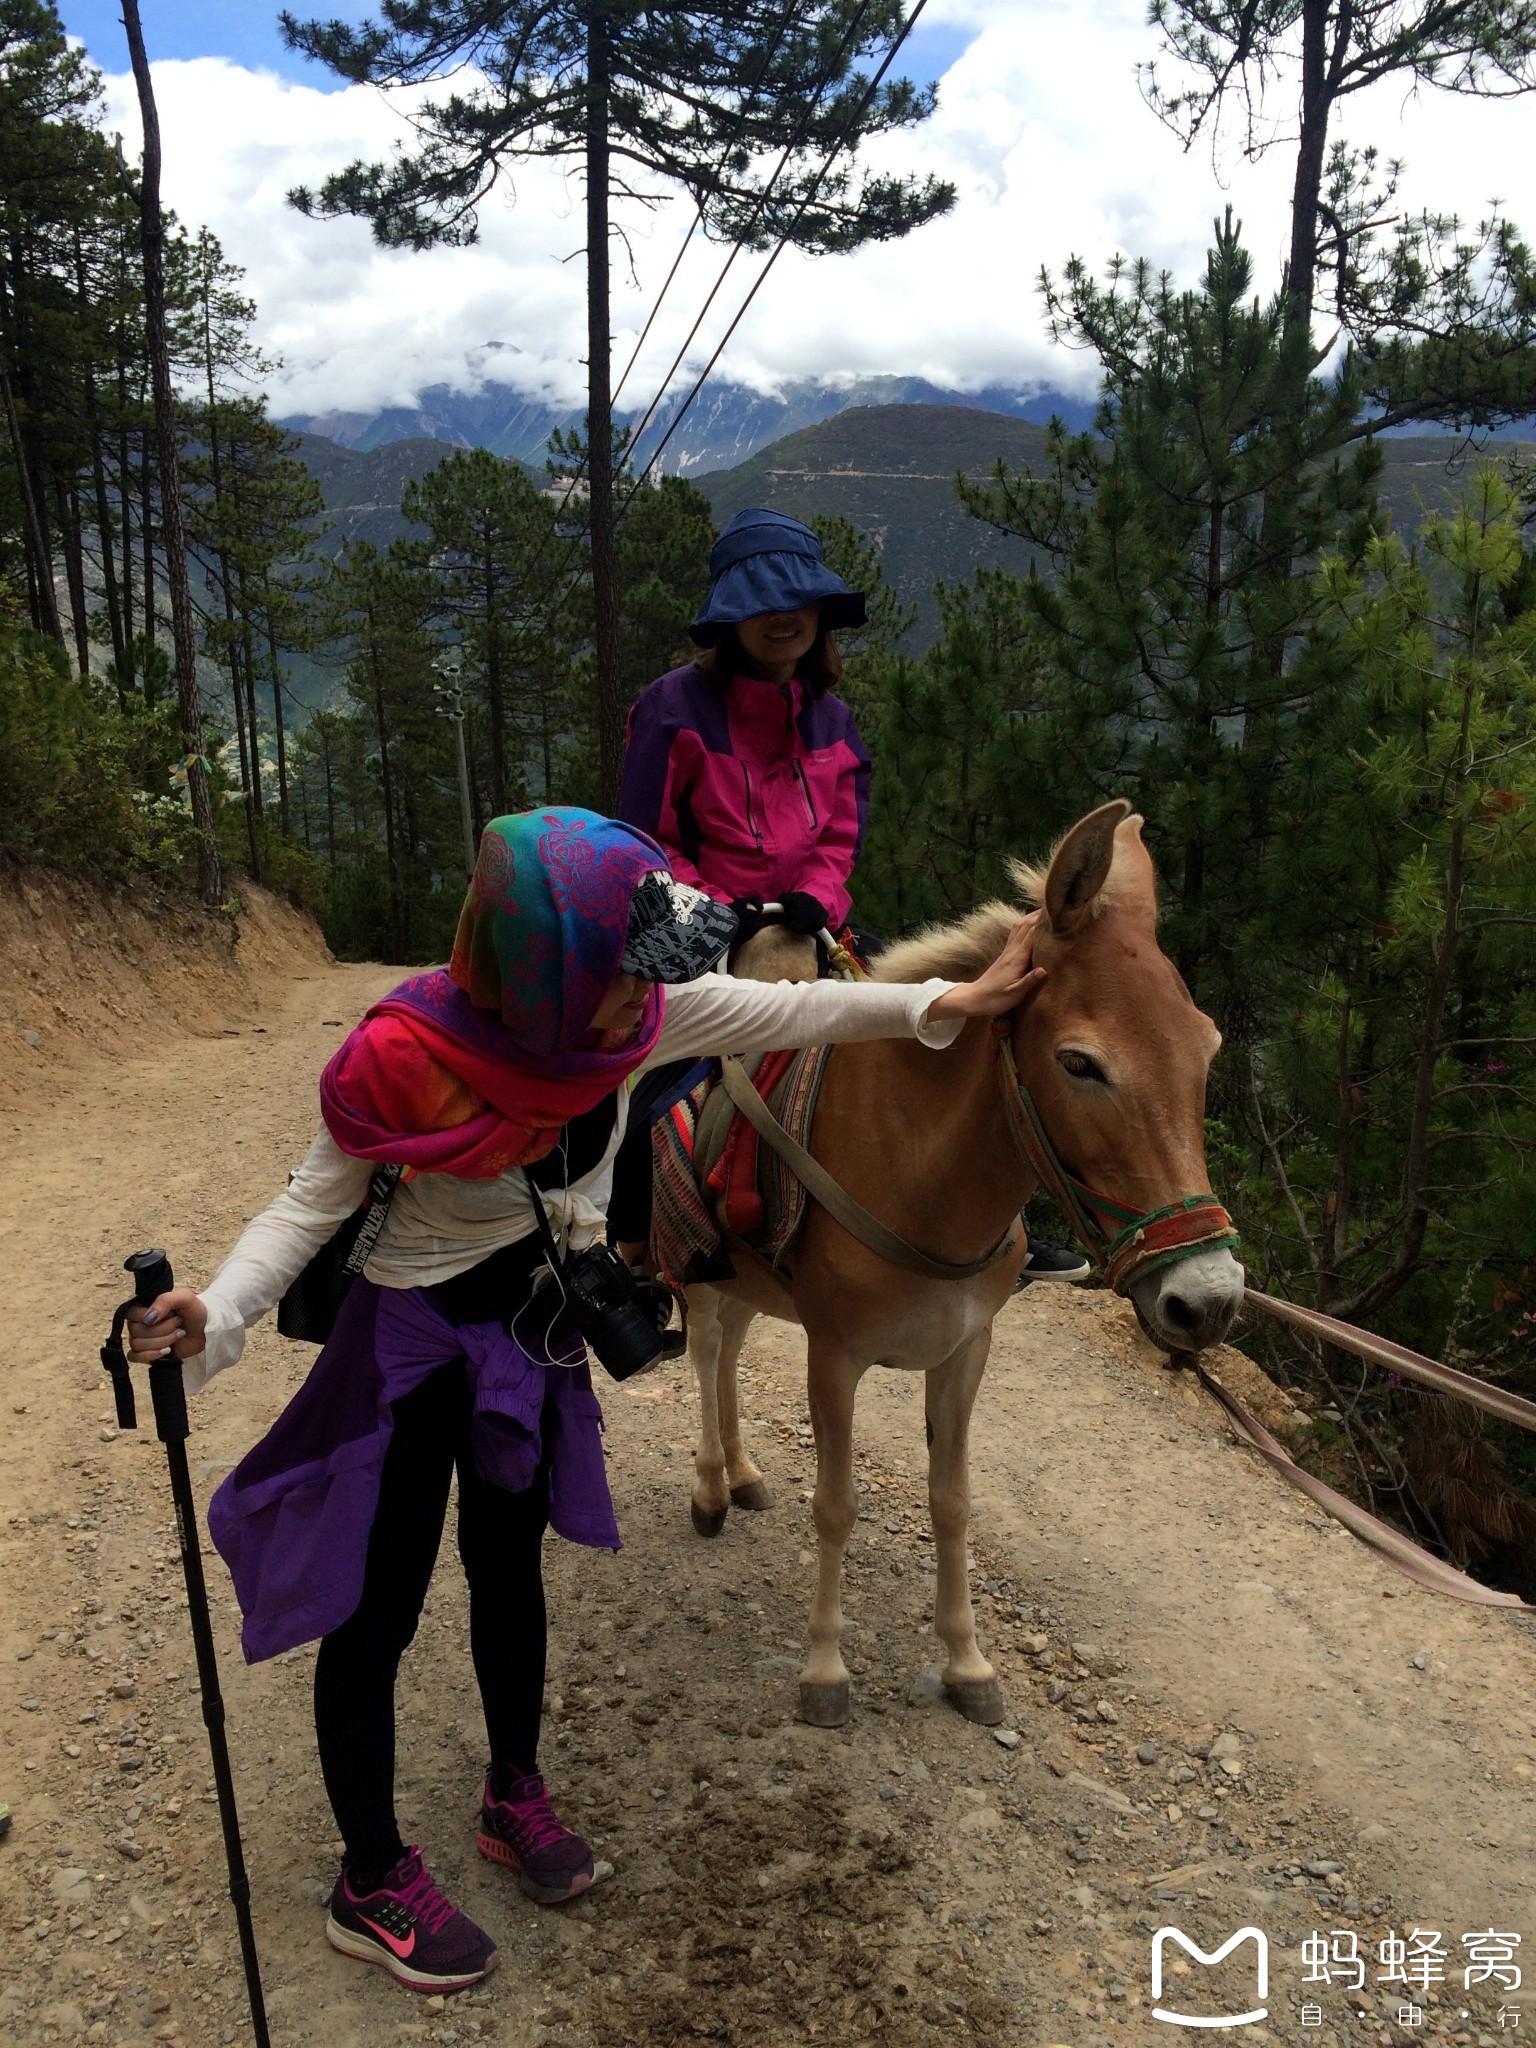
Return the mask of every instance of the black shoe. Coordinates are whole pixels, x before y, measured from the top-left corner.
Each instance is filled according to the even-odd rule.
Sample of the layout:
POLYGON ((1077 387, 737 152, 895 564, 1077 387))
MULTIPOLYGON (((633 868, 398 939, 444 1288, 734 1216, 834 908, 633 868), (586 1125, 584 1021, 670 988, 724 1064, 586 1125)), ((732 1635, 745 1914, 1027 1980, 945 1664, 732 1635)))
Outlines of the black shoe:
POLYGON ((1036 1280, 1075 1281, 1088 1277, 1092 1269, 1091 1264, 1079 1251, 1066 1249, 1030 1235, 1026 1257, 1015 1286, 1015 1292, 1020 1292, 1036 1280))

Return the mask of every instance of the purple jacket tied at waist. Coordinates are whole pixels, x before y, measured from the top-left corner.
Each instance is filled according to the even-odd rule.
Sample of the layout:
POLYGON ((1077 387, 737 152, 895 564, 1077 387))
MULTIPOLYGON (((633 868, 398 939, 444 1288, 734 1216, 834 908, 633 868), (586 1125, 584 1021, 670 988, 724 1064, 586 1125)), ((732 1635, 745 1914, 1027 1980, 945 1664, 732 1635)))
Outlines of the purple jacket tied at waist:
MULTIPOLYGON (((361 1595, 368 1540, 377 1507, 381 1471, 393 1428, 391 1405, 445 1364, 461 1360, 473 1393, 472 1448, 479 1471, 489 1482, 515 1492, 528 1487, 548 1449, 551 1527, 569 1540, 596 1547, 620 1548, 601 1442, 601 1416, 579 1336, 556 1323, 552 1340, 492 1322, 454 1327, 421 1290, 384 1289, 359 1278, 346 1296, 332 1336, 303 1384, 273 1426, 227 1477, 210 1502, 209 1524, 214 1543, 230 1570, 244 1617, 242 1641, 247 1661, 258 1661, 328 1633, 354 1613, 361 1595)), ((519 1322, 534 1324, 532 1301, 519 1322)))

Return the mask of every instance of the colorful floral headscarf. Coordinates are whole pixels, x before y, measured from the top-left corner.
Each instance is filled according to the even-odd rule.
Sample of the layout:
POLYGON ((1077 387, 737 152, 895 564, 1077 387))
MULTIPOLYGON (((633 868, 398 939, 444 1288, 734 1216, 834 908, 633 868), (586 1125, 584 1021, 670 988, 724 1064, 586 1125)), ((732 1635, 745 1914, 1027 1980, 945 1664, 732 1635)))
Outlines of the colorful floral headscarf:
POLYGON ((321 1084, 322 1110, 332 1137, 349 1154, 482 1179, 539 1159, 552 1149, 561 1126, 617 1089, 653 1048, 661 1028, 665 993, 653 985, 639 1025, 631 1032, 596 1039, 591 1020, 620 967, 634 889, 645 875, 667 867, 666 855, 641 832, 583 809, 555 807, 493 820, 486 828, 448 969, 414 976, 373 1007, 326 1067, 321 1084))
POLYGON ((547 1059, 575 1051, 590 1029, 592 1017, 620 967, 634 890, 645 874, 668 868, 667 857, 655 842, 636 829, 583 809, 559 807, 493 819, 483 832, 476 869, 461 913, 448 973, 478 1007, 498 1011, 511 1038, 523 1050, 547 1059))

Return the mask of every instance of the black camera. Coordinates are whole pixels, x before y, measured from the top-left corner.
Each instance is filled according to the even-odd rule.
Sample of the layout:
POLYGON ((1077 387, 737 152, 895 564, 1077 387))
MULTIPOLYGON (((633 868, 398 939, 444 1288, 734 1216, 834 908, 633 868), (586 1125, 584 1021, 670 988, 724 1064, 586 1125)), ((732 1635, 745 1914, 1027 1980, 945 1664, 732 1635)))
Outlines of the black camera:
POLYGON ((586 1249, 567 1254, 558 1269, 571 1317, 605 1370, 620 1382, 646 1369, 664 1354, 665 1346, 654 1314, 645 1307, 635 1275, 613 1247, 596 1243, 586 1249))

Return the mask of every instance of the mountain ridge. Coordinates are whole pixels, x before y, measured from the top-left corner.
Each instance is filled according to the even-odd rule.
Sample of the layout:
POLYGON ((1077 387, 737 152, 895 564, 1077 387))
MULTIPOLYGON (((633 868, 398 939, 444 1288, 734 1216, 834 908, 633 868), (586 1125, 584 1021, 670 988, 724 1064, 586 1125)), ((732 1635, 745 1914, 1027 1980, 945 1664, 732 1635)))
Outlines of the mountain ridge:
MULTIPOLYGON (((789 433, 822 423, 849 409, 893 405, 940 405, 1044 422, 1057 413, 1077 428, 1091 423, 1093 402, 1049 389, 1022 390, 995 385, 970 393, 946 389, 919 377, 875 376, 836 383, 818 379, 792 380, 773 394, 726 382, 707 385, 668 440, 658 464, 663 470, 695 477, 738 464, 789 433)), ((535 466, 542 465, 551 432, 581 427, 583 407, 558 407, 492 379, 470 393, 458 393, 444 383, 423 389, 413 407, 384 407, 372 413, 342 411, 290 415, 280 422, 292 431, 317 435, 359 452, 403 441, 429 439, 466 447, 479 446, 535 466)), ((674 392, 660 407, 635 444, 634 459, 644 466, 670 430, 684 394, 674 392)), ((636 429, 647 408, 617 411, 617 423, 636 429)))
MULTIPOLYGON (((887 578, 919 614, 910 645, 918 652, 935 638, 940 622, 934 584, 962 582, 985 566, 1025 575, 1036 556, 1026 543, 966 514, 952 491, 956 473, 982 478, 1000 459, 1014 469, 1043 460, 1047 430, 1038 423, 969 406, 881 404, 846 408, 829 419, 785 434, 730 468, 707 471, 692 479, 708 500, 719 526, 752 504, 769 506, 803 519, 841 514, 877 546, 887 578)), ((330 525, 321 550, 333 556, 347 539, 366 539, 381 548, 411 530, 398 511, 401 490, 452 452, 441 440, 420 436, 353 450, 323 436, 304 434, 298 452, 321 484, 330 525)), ((1414 530, 1425 509, 1438 509, 1453 501, 1466 475, 1465 450, 1444 436, 1391 436, 1379 443, 1385 461, 1380 495, 1399 532, 1414 530)), ((1501 439, 1487 444, 1498 453, 1519 448, 1536 457, 1536 445, 1501 439)), ((527 462, 520 465, 542 484, 546 472, 527 462)))

